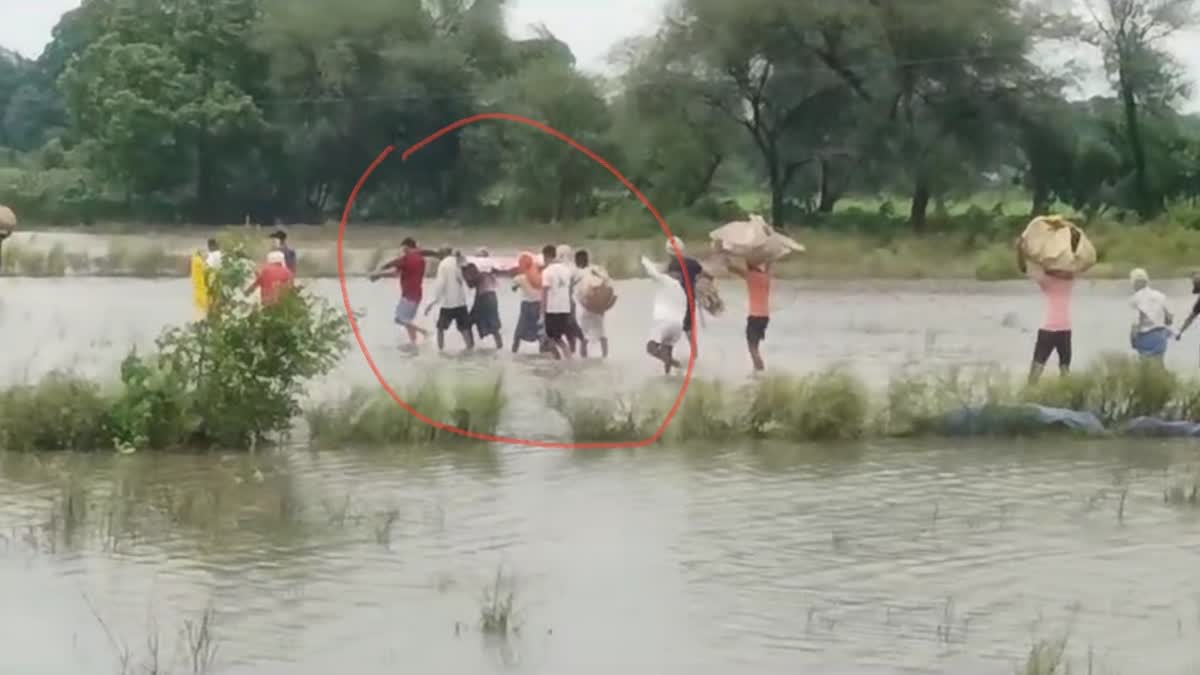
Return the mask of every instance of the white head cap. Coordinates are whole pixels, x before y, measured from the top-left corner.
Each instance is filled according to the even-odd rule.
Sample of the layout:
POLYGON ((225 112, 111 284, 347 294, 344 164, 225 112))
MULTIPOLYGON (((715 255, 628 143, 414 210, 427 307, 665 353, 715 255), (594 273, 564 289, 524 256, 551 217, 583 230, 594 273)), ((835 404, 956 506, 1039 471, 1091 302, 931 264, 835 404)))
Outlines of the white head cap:
POLYGON ((285 264, 286 260, 284 253, 279 250, 273 250, 267 253, 266 260, 268 264, 285 264))
POLYGON ((570 246, 565 244, 560 244, 556 249, 556 258, 560 260, 566 260, 570 258, 572 254, 572 250, 570 246))
POLYGON ((680 253, 685 253, 686 250, 683 242, 674 237, 667 238, 665 245, 665 250, 668 255, 675 255, 675 249, 672 245, 673 241, 677 246, 680 253))
POLYGON ((1130 272, 1130 280, 1135 288, 1139 288, 1148 284, 1149 282, 1149 277, 1146 271, 1141 268, 1136 268, 1130 272))

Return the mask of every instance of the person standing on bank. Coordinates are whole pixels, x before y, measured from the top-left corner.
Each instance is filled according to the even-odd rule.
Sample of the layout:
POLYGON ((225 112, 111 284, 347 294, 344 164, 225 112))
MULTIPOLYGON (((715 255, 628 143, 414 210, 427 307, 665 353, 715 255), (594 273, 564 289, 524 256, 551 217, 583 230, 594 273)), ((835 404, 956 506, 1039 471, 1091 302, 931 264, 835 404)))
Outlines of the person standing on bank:
POLYGON ((255 289, 259 289, 261 303, 264 307, 273 305, 279 301, 283 294, 292 288, 294 279, 292 274, 286 267, 283 253, 276 250, 268 252, 265 265, 260 268, 254 280, 244 291, 244 295, 250 295, 255 289))
POLYGON ((572 331, 571 324, 571 293, 573 273, 564 262, 556 259, 556 246, 546 245, 543 249, 543 258, 546 266, 542 273, 543 290, 542 307, 545 332, 554 353, 556 359, 570 358, 570 351, 568 341, 572 331))
POLYGON ((284 256, 286 266, 294 277, 296 273, 297 263, 297 257, 295 251, 287 245, 287 234, 281 228, 270 235, 273 242, 274 249, 282 252, 284 256))
MULTIPOLYGON (((1037 334, 1028 380, 1031 385, 1039 380, 1052 353, 1057 353, 1060 374, 1069 374, 1072 356, 1072 337, 1070 313, 1070 305, 1074 282, 1074 273, 1065 271, 1053 270, 1043 270, 1036 280, 1045 300, 1045 319, 1037 334)), ((1016 243, 1017 263, 1021 273, 1027 273, 1027 260, 1022 242, 1019 238, 1016 243)), ((1077 231, 1072 231, 1072 250, 1078 247, 1080 236, 1077 231)))
POLYGON ((425 311, 427 316, 436 304, 442 305, 436 325, 438 349, 443 351, 445 332, 453 322, 463 338, 466 351, 473 351, 474 343, 467 303, 466 287, 461 270, 463 259, 460 252, 453 251, 448 247, 444 247, 438 252, 443 258, 438 265, 430 302, 425 311))

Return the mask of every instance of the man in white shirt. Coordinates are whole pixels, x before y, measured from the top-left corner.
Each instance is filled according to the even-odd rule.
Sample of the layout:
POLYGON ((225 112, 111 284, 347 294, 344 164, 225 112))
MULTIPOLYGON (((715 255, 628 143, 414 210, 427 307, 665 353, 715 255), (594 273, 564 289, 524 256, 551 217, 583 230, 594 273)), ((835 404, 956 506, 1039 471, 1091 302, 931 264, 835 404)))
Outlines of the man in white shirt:
POLYGON ((210 238, 207 243, 208 252, 205 259, 205 267, 210 271, 218 269, 221 266, 222 256, 218 241, 214 238, 210 238))
POLYGON ((683 334, 683 320, 688 311, 688 302, 686 293, 681 284, 682 274, 673 270, 666 275, 650 260, 644 256, 640 259, 643 267, 658 286, 654 301, 651 334, 646 346, 647 353, 664 364, 664 372, 669 375, 672 367, 679 369, 683 366, 673 356, 673 348, 683 334))
POLYGON ((474 348, 474 342, 467 302, 466 288, 461 269, 463 262, 461 252, 453 251, 448 247, 444 247, 438 252, 443 258, 438 264, 430 302, 424 312, 427 316, 434 306, 440 304, 441 308, 436 325, 438 349, 443 351, 445 332, 453 322, 462 336, 467 352, 474 348))
POLYGON ((1139 267, 1131 272, 1130 279, 1134 292, 1131 298, 1131 305, 1135 312, 1135 320, 1131 328, 1131 347, 1143 358, 1162 360, 1172 333, 1170 328, 1174 318, 1167 307, 1167 300, 1164 294, 1150 287, 1148 274, 1139 267))
POLYGON ((556 246, 548 245, 543 248, 543 256, 546 266, 542 273, 543 290, 542 307, 546 335, 555 353, 555 358, 560 359, 565 355, 569 358, 570 354, 567 342, 572 330, 572 301, 571 294, 573 274, 564 262, 556 259, 556 246))

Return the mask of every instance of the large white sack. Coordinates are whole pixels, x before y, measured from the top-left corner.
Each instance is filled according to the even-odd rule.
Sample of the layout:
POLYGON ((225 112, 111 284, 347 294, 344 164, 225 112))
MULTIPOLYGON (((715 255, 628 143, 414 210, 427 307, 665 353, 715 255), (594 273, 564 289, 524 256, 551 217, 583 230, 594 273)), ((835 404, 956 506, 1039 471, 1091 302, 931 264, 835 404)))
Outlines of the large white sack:
POLYGON ((715 243, 719 242, 722 250, 732 255, 743 258, 755 263, 776 261, 793 252, 805 252, 804 246, 777 231, 758 215, 754 213, 748 221, 736 221, 728 223, 710 233, 710 239, 715 243))
POLYGON ((576 296, 579 303, 590 312, 597 314, 603 314, 613 307, 616 301, 616 295, 611 278, 603 267, 591 265, 582 274, 576 289, 576 296))
POLYGON ((1059 216, 1041 216, 1034 219, 1029 223, 1020 237, 1021 245, 1028 262, 1044 270, 1067 271, 1081 274, 1094 266, 1097 260, 1097 253, 1093 245, 1082 230, 1069 221, 1059 216), (1079 232, 1079 243, 1074 251, 1071 246, 1072 231, 1079 232))
POLYGON ((18 224, 15 213, 9 208, 3 205, 0 205, 0 229, 11 230, 16 228, 18 224))

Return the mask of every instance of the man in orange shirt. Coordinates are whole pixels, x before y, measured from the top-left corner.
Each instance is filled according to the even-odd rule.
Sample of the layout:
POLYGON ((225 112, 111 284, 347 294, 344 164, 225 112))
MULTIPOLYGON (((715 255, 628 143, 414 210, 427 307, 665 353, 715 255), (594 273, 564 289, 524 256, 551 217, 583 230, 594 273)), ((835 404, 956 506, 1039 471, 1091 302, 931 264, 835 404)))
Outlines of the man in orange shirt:
POLYGON ((769 263, 753 264, 747 261, 745 271, 736 266, 722 253, 727 269, 732 273, 740 277, 746 282, 748 299, 748 314, 746 330, 747 347, 756 372, 762 372, 765 367, 760 351, 759 346, 764 339, 769 320, 770 270, 769 263))
POLYGON ((261 267, 254 282, 243 292, 248 295, 258 287, 263 306, 267 306, 277 302, 283 291, 292 287, 293 275, 286 265, 286 259, 284 253, 278 250, 273 250, 267 254, 266 264, 261 267))

